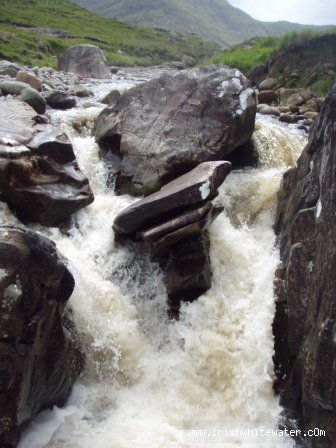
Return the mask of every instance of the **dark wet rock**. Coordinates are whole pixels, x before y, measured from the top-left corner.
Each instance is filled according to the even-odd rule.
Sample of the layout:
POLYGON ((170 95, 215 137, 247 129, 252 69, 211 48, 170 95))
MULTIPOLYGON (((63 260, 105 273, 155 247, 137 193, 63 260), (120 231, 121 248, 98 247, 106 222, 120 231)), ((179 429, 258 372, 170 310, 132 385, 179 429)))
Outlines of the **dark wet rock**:
POLYGON ((214 197, 220 185, 223 183, 231 168, 230 162, 206 162, 199 165, 188 173, 178 178, 161 188, 161 190, 129 206, 116 217, 113 227, 118 234, 131 234, 142 230, 153 224, 153 220, 159 219, 163 221, 165 216, 172 213, 177 214, 181 209, 210 200, 214 197))
POLYGON ((280 235, 279 239, 281 256, 283 267, 283 288, 278 289, 280 295, 277 306, 276 321, 284 324, 275 326, 275 364, 281 391, 281 404, 287 409, 285 418, 286 424, 290 426, 290 420, 297 418, 306 430, 317 428, 327 431, 327 437, 306 438, 304 446, 318 448, 331 448, 336 438, 336 360, 335 339, 336 317, 336 278, 335 274, 336 256, 336 229, 335 224, 336 202, 336 158, 335 153, 336 129, 336 86, 335 84, 311 129, 309 142, 299 159, 296 166, 285 173, 279 195, 276 230, 280 235))
POLYGON ((112 105, 116 103, 119 98, 120 98, 121 94, 119 91, 114 89, 105 96, 101 101, 101 103, 108 105, 112 105))
POLYGON ((92 202, 93 196, 87 179, 81 172, 76 161, 72 147, 66 135, 53 126, 42 124, 35 124, 34 119, 36 114, 31 107, 19 101, 3 99, 0 103, 0 200, 6 202, 22 222, 38 222, 44 225, 56 225, 76 211, 92 202))
POLYGON ((185 239, 174 246, 170 247, 170 249, 161 260, 169 260, 165 263, 161 263, 165 273, 165 279, 170 309, 175 310, 179 309, 181 302, 191 302, 207 291, 211 286, 211 276, 212 278, 209 250, 211 246, 207 232, 192 238, 185 239))
POLYGON ((113 66, 111 66, 109 67, 112 74, 117 74, 119 70, 119 67, 113 66))
POLYGON ((160 77, 138 86, 123 94, 114 106, 106 108, 96 120, 94 133, 101 148, 101 153, 111 168, 117 175, 117 192, 122 193, 129 193, 138 195, 149 194, 160 189, 162 185, 187 172, 200 163, 210 160, 222 160, 241 145, 248 141, 253 133, 256 109, 256 105, 254 89, 250 88, 246 79, 239 71, 222 67, 211 66, 200 69, 182 72, 175 75, 164 74, 160 77))
POLYGON ((31 88, 27 88, 22 91, 20 96, 17 98, 22 101, 23 101, 29 105, 39 114, 44 114, 46 109, 46 101, 35 89, 31 88))
POLYGON ((69 96, 66 92, 58 90, 53 90, 44 94, 44 97, 48 105, 53 108, 56 109, 64 110, 69 109, 75 107, 77 103, 75 98, 69 96))
POLYGON ((18 95, 25 89, 30 87, 30 85, 26 83, 13 80, 2 80, 4 81, 0 81, 0 88, 3 93, 3 94, 8 95, 8 94, 13 95, 18 95))
POLYGON ((298 120, 298 116, 296 115, 291 114, 287 113, 281 113, 279 119, 281 122, 288 123, 296 123, 298 120))
POLYGON ((163 223, 136 233, 136 238, 141 239, 145 241, 149 241, 154 240, 160 237, 165 234, 170 233, 187 225, 194 222, 199 221, 211 210, 212 206, 208 202, 201 206, 190 209, 179 215, 163 223))
POLYGON ((69 315, 65 313, 65 307, 74 287, 74 280, 66 265, 66 260, 57 252, 54 242, 30 230, 24 230, 11 227, 0 227, 0 402, 0 446, 8 448, 16 447, 22 431, 38 412, 44 409, 64 405, 70 393, 72 386, 83 368, 84 360, 79 341, 69 315))
POLYGON ((54 126, 48 125, 50 126, 41 126, 37 127, 38 131, 34 136, 34 138, 26 145, 34 155, 44 156, 49 158, 60 164, 66 164, 75 161, 75 155, 71 144, 66 134, 65 134, 54 126))
POLYGON ((82 45, 72 46, 59 57, 59 70, 67 72, 71 72, 86 78, 97 78, 102 79, 107 78, 111 78, 111 72, 106 63, 106 58, 103 51, 98 46, 84 44, 82 45))
POLYGON ((127 245, 137 252, 149 254, 152 259, 160 265, 164 272, 169 302, 171 310, 177 310, 182 301, 190 301, 195 299, 209 288, 211 284, 211 273, 209 253, 209 242, 207 230, 210 225, 222 211, 222 207, 215 207, 211 202, 230 170, 231 164, 227 162, 205 162, 190 172, 164 186, 160 191, 149 196, 128 207, 117 216, 113 225, 117 242, 127 245))
POLYGON ((280 112, 277 107, 271 106, 267 104, 259 104, 257 107, 257 112, 263 115, 268 115, 279 116, 280 114, 280 112))
MULTIPOLYGON (((195 221, 181 227, 175 230, 169 231, 164 235, 158 238, 149 246, 152 252, 161 250, 174 245, 188 238, 194 237, 204 232, 218 216, 224 209, 220 207, 215 207, 211 205, 209 211, 202 217, 195 221)), ((176 225, 182 220, 182 216, 177 216, 174 220, 176 225)))
POLYGON ((24 71, 18 71, 16 77, 16 81, 22 82, 27 84, 31 86, 34 89, 38 91, 42 91, 42 82, 35 76, 31 74, 24 71))
POLYGON ((278 97, 277 93, 271 90, 265 90, 258 93, 258 102, 261 104, 266 104, 270 105, 275 104, 278 102, 278 97))

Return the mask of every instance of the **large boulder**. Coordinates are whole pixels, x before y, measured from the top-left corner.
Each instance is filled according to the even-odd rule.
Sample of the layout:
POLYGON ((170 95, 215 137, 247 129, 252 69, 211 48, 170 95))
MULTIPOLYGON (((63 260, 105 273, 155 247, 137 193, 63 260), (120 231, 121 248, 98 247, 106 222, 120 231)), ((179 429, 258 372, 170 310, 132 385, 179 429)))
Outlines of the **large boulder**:
POLYGON ((23 222, 36 222, 46 225, 56 225, 66 219, 74 212, 91 203, 94 198, 87 179, 81 172, 78 166, 72 146, 67 136, 54 126, 41 124, 35 126, 33 119, 36 114, 34 110, 24 103, 14 100, 5 100, 0 97, 0 200, 7 202, 9 206, 23 222))
POLYGON ((72 46, 61 55, 58 62, 59 70, 67 72, 71 72, 86 78, 96 78, 100 79, 111 78, 111 73, 106 63, 106 58, 103 51, 98 47, 93 45, 83 44, 82 45, 72 46))
POLYGON ((210 66, 173 75, 167 74, 135 87, 122 95, 114 106, 106 108, 97 118, 94 131, 97 140, 101 147, 101 153, 117 176, 117 190, 121 193, 129 193, 137 195, 150 194, 158 190, 167 182, 187 172, 198 164, 210 160, 222 160, 235 149, 249 140, 253 132, 256 112, 256 103, 254 89, 250 88, 247 80, 239 71, 225 67, 210 66))
POLYGON ((220 162, 206 162, 200 165, 190 172, 178 178, 166 185, 159 191, 131 205, 121 212, 116 218, 113 225, 117 241, 122 244, 126 244, 136 251, 149 254, 152 259, 160 265, 164 272, 170 310, 177 310, 182 301, 192 301, 207 290, 211 285, 211 272, 209 250, 210 245, 207 230, 209 226, 222 210, 221 206, 216 208, 211 202, 230 170, 231 165, 228 161, 220 162))
POLYGON ((336 134, 336 84, 335 84, 310 132, 309 142, 299 159, 296 166, 285 173, 280 190, 276 229, 279 234, 282 267, 278 270, 277 287, 278 297, 276 317, 274 326, 275 340, 275 358, 278 388, 282 391, 281 403, 288 409, 286 423, 291 426, 296 419, 305 430, 317 428, 327 431, 325 437, 309 437, 305 441, 307 447, 330 448, 336 440, 336 352, 335 348, 336 310, 336 278, 335 274, 336 258, 336 224, 335 220, 336 208, 336 154, 335 150, 336 134))
POLYGON ((69 395, 72 386, 83 368, 84 359, 76 333, 70 319, 65 313, 65 307, 74 287, 74 280, 66 265, 66 261, 57 251, 54 242, 32 231, 19 229, 12 227, 0 227, 0 403, 0 446, 8 448, 17 447, 21 432, 41 409, 64 405, 69 395))

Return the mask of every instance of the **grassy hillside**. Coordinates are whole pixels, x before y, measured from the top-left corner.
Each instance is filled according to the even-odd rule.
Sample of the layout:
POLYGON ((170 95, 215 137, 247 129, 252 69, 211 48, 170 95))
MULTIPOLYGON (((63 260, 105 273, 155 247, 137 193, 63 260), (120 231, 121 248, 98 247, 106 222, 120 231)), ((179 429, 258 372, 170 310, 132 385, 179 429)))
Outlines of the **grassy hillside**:
POLYGON ((257 36, 265 36, 272 35, 279 36, 291 31, 301 29, 305 26, 288 22, 276 22, 272 23, 257 21, 241 10, 232 6, 225 0, 106 0, 74 0, 80 5, 105 16, 117 18, 131 24, 143 25, 178 31, 185 33, 194 33, 208 40, 217 42, 226 47, 242 42, 247 39, 257 36))
POLYGON ((221 64, 240 69, 244 73, 249 76, 258 67, 263 65, 268 68, 268 76, 283 79, 283 84, 289 87, 310 87, 316 95, 325 95, 335 80, 336 74, 336 28, 326 33, 321 33, 311 30, 305 30, 301 32, 291 32, 280 38, 273 37, 259 38, 252 39, 222 52, 215 54, 205 61, 203 65, 214 64, 221 64))
POLYGON ((146 65, 159 64, 167 61, 180 60, 185 56, 192 57, 197 62, 212 54, 218 48, 215 44, 203 42, 196 36, 185 37, 179 34, 172 36, 169 32, 149 29, 129 25, 113 19, 103 17, 92 13, 67 0, 0 0, 0 59, 6 59, 29 65, 47 65, 53 67, 57 67, 57 56, 70 46, 82 43, 88 43, 97 45, 103 49, 110 64, 123 65, 146 65), (65 31, 65 37, 38 34, 30 28, 45 28, 65 31))

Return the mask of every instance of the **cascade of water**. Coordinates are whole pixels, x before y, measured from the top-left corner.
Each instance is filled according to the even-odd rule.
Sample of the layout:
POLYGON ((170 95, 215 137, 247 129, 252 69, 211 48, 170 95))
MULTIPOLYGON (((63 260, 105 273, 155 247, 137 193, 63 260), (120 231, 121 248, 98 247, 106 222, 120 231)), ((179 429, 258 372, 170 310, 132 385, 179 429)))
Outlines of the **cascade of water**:
MULTIPOLYGON (((224 205, 225 210, 212 225, 210 231, 213 280, 211 289, 194 303, 182 305, 180 321, 167 320, 166 297, 160 270, 146 259, 136 257, 125 249, 115 249, 112 223, 117 213, 136 199, 125 196, 116 196, 105 188, 107 175, 104 164, 98 159, 98 149, 90 132, 98 107, 53 114, 53 119, 69 133, 82 171, 88 176, 95 195, 95 202, 78 213, 68 236, 58 230, 32 226, 55 241, 59 249, 68 259, 76 284, 70 303, 87 358, 86 367, 66 407, 41 413, 25 434, 18 448, 88 448, 97 445, 106 448, 182 447, 201 446, 211 447, 213 443, 195 444, 189 441, 183 429, 187 421, 196 426, 202 422, 216 422, 219 427, 238 421, 252 422, 266 421, 275 427, 280 408, 272 390, 273 367, 272 363, 273 341, 271 328, 274 312, 273 277, 279 258, 274 245, 273 224, 276 196, 283 171, 296 160, 306 141, 295 127, 290 128, 259 116, 254 140, 260 155, 261 167, 231 172, 216 201, 224 205)), ((0 203, 0 213, 4 224, 18 225, 18 221, 4 204, 0 203)), ((237 435, 229 446, 266 446, 257 443, 250 444, 237 435)), ((267 444, 267 446, 286 446, 284 440, 267 444)))

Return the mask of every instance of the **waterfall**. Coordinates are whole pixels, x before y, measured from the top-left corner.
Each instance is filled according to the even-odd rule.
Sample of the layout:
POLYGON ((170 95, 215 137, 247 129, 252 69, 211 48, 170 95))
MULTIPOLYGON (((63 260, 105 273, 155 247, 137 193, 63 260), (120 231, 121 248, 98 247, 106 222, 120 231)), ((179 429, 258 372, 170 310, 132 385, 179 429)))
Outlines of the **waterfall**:
MULTIPOLYGON (((195 302, 182 305, 180 319, 176 321, 167 319, 166 295, 160 268, 144 257, 137 257, 126 249, 114 248, 113 220, 118 213, 136 199, 126 196, 116 196, 106 187, 107 173, 104 163, 99 160, 97 146, 91 134, 94 119, 101 109, 94 104, 89 107, 53 114, 53 120, 69 133, 81 169, 88 177, 95 196, 94 203, 77 213, 67 235, 56 228, 44 228, 36 224, 31 227, 55 241, 59 250, 68 258, 70 269, 76 279, 76 286, 69 303, 86 355, 86 367, 65 407, 42 412, 27 429, 18 448, 91 448, 96 445, 102 448, 187 447, 219 447, 219 443, 191 442, 186 435, 186 425, 191 424, 196 427, 203 422, 217 422, 218 427, 237 422, 268 422, 274 429, 281 409, 272 389, 273 373, 273 339, 271 327, 274 315, 273 278, 279 259, 272 228, 278 188, 284 170, 295 162, 305 143, 305 138, 295 126, 283 125, 276 120, 258 116, 254 141, 260 156, 261 166, 232 172, 220 189, 216 202, 223 205, 225 210, 210 227, 212 275, 212 288, 195 302)), ((21 225, 5 204, 0 203, 0 212, 3 224, 21 225)), ((257 447, 266 445, 246 442, 239 436, 223 446, 257 447)), ((275 447, 292 446, 291 442, 284 440, 266 444, 275 447)), ((96 84, 96 94, 117 86, 96 84)))

